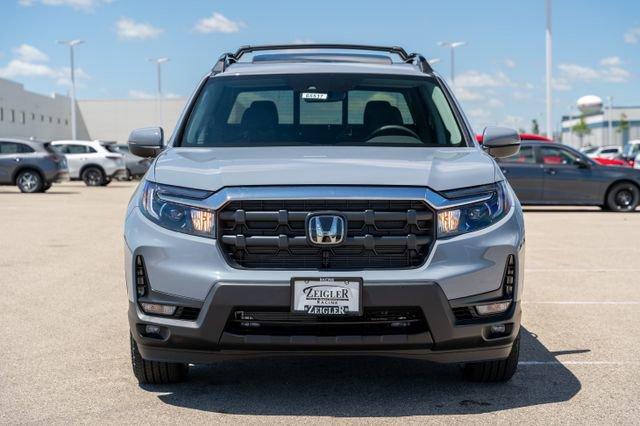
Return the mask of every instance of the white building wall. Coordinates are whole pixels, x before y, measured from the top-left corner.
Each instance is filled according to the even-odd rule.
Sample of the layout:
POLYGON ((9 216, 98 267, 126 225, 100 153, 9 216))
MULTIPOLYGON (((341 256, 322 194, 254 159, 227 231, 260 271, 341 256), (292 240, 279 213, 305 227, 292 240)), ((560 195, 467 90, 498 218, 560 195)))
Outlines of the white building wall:
POLYGON ((640 139, 640 107, 614 107, 611 112, 612 130, 611 140, 609 140, 608 124, 610 111, 606 110, 598 114, 587 116, 584 118, 585 122, 591 129, 590 134, 586 135, 582 138, 582 145, 580 145, 580 139, 571 130, 579 121, 579 115, 570 119, 566 118, 562 122, 562 135, 561 139, 562 143, 578 148, 582 146, 593 146, 616 145, 623 146, 625 142, 635 139, 640 139), (617 127, 620 120, 621 114, 626 114, 626 119, 629 123, 629 129, 627 134, 618 131, 617 127))
POLYGON ((57 94, 50 96, 43 95, 27 91, 22 84, 0 78, 0 137, 16 137, 27 138, 32 137, 45 140, 60 139, 67 139, 71 138, 70 113, 70 98, 57 94))
MULTIPOLYGON (((139 127, 158 126, 159 117, 156 99, 123 99, 121 100, 78 100, 78 106, 80 114, 78 135, 88 139, 99 139, 126 143, 129 135, 132 130, 139 127)), ((185 98, 176 98, 174 99, 163 99, 162 104, 162 126, 165 132, 165 140, 170 136, 187 99, 185 98)))

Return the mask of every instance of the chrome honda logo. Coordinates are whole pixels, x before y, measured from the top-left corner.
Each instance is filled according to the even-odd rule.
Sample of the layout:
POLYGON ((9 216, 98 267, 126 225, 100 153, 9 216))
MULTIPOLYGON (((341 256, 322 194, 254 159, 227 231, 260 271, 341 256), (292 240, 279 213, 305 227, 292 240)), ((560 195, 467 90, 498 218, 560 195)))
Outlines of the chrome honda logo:
POLYGON ((345 219, 341 216, 329 214, 320 214, 316 215, 310 216, 307 222, 307 235, 310 242, 317 245, 336 245, 341 244, 344 240, 346 232, 345 219))

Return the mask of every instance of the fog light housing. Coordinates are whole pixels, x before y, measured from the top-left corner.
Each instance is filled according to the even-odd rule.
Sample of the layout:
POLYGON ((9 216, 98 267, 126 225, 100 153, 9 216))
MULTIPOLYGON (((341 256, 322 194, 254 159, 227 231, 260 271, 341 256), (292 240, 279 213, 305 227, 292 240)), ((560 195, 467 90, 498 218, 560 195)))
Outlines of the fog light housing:
POLYGON ((155 325, 146 325, 145 328, 145 333, 149 335, 160 335, 161 331, 160 327, 155 325))
POLYGON ((504 334, 506 330, 506 325, 504 324, 500 324, 496 325, 492 325, 490 328, 490 333, 493 335, 500 334, 504 334))
POLYGON ((475 306, 476 311, 478 315, 483 316, 494 315, 506 312, 510 306, 511 301, 501 301, 501 302, 479 305, 475 306))
POLYGON ((145 313, 155 315, 170 316, 174 314, 176 310, 176 306, 172 305, 157 304, 153 303, 141 302, 140 305, 142 309, 145 313))

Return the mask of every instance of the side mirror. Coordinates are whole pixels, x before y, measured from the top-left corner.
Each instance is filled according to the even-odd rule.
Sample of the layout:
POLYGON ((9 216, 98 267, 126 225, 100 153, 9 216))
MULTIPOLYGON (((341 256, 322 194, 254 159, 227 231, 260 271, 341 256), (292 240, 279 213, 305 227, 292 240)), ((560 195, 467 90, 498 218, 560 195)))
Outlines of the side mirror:
POLYGON ((164 144, 163 129, 160 127, 149 127, 147 128, 142 128, 133 130, 130 135, 128 141, 129 150, 134 155, 141 157, 155 157, 164 149, 164 144))
POLYGON ((589 168, 590 166, 583 158, 577 157, 574 162, 574 165, 582 169, 589 168))
POLYGON ((520 148, 520 138, 517 132, 513 129, 501 127, 486 127, 483 133, 483 139, 482 146, 492 157, 499 158, 508 157, 517 154, 520 148))

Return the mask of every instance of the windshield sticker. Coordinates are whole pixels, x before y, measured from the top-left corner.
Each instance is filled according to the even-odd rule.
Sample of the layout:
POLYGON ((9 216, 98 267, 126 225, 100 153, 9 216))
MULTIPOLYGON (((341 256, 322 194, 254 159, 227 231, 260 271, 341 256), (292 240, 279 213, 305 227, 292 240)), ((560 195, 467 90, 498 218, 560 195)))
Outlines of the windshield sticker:
POLYGON ((301 99, 318 100, 326 100, 328 99, 328 95, 327 93, 309 92, 305 92, 301 93, 301 99))

